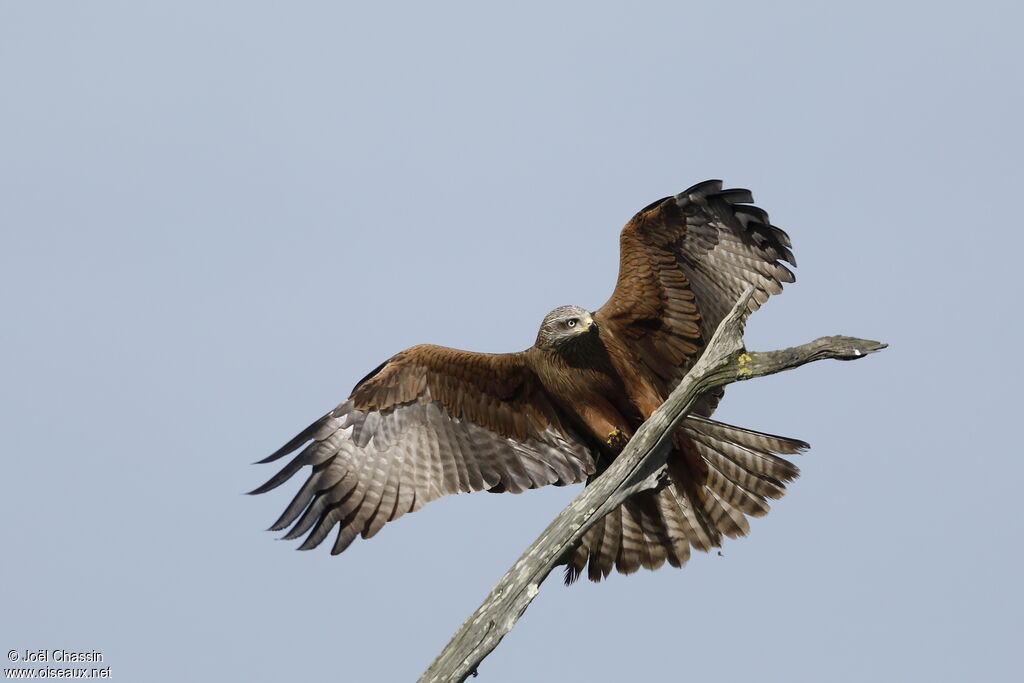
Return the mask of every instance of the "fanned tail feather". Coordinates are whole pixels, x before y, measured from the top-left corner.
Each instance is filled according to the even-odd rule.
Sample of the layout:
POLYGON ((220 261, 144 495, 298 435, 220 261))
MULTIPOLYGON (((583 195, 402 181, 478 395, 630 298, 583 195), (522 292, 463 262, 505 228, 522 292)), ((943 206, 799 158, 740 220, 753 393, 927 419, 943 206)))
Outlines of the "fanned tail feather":
POLYGON ((785 493, 785 484, 799 476, 799 468, 778 454, 796 454, 810 447, 803 441, 754 431, 691 415, 676 435, 676 448, 668 458, 668 485, 658 491, 645 491, 631 497, 590 529, 567 562, 565 582, 571 584, 586 570, 591 582, 607 578, 613 567, 620 573, 630 574, 642 567, 653 570, 667 562, 678 568, 690 558, 691 548, 707 551, 721 546, 723 537, 735 538, 749 533, 748 516, 759 517, 769 512, 768 499, 777 499, 785 493))

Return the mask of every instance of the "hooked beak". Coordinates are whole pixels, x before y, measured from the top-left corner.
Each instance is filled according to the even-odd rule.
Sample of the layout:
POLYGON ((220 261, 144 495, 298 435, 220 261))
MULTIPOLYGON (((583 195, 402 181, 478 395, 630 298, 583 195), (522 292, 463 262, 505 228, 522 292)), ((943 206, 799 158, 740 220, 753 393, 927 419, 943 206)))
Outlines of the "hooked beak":
POLYGON ((597 329, 597 324, 593 321, 592 317, 588 316, 587 318, 582 321, 583 325, 582 331, 591 332, 597 329))

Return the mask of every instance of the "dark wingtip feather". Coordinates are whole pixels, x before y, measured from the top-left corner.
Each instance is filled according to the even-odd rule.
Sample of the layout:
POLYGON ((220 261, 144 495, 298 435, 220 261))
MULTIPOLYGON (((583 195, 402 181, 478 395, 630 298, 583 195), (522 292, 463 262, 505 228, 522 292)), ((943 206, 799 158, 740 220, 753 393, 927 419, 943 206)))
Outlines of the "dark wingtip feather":
POLYGON ((347 549, 360 534, 349 531, 344 527, 340 527, 336 540, 331 549, 330 554, 332 555, 339 555, 347 549))
POLYGON ((312 527, 322 520, 322 506, 318 506, 315 500, 304 507, 298 507, 297 511, 290 508, 286 509, 272 527, 273 530, 281 530, 291 525, 290 529, 282 538, 286 540, 293 540, 303 535, 312 527), (295 521, 296 516, 300 518, 295 521))
POLYGON ((719 179, 710 179, 696 184, 688 188, 676 196, 680 198, 693 194, 708 195, 722 191, 723 181, 719 179))
MULTIPOLYGON (((769 224, 766 226, 772 233, 775 238, 784 246, 791 249, 792 245, 790 238, 787 233, 776 226, 769 224)), ((797 264, 793 263, 794 267, 797 264)))
POLYGON ((254 464, 265 464, 276 460, 294 451, 311 439, 315 433, 322 425, 325 421, 331 417, 333 411, 326 414, 308 426, 286 444, 270 455, 261 460, 256 461, 254 464))
POLYGON ((732 189, 723 190, 713 195, 721 198, 729 204, 752 204, 754 200, 750 190, 742 188, 734 188, 732 189))
POLYGON ((279 471, 262 485, 248 493, 251 495, 261 494, 276 488, 289 479, 300 469, 306 464, 308 449, 291 460, 279 471))
MULTIPOLYGON (((321 530, 320 525, 309 534, 302 544, 298 546, 297 550, 310 550, 318 546, 324 539, 329 531, 330 530, 321 530)), ((292 532, 283 537, 284 540, 292 540, 298 536, 292 536, 292 532)))
POLYGON ((739 222, 743 229, 755 242, 762 249, 766 248, 779 254, 774 258, 780 259, 795 267, 797 266, 796 260, 791 251, 792 243, 787 233, 776 226, 770 224, 767 212, 753 204, 754 200, 751 191, 741 188, 721 189, 721 181, 705 181, 678 195, 683 198, 692 193, 701 193, 709 200, 721 200, 724 204, 719 206, 733 215, 739 222), (706 192, 707 189, 716 187, 713 183, 718 183, 716 191, 706 192))

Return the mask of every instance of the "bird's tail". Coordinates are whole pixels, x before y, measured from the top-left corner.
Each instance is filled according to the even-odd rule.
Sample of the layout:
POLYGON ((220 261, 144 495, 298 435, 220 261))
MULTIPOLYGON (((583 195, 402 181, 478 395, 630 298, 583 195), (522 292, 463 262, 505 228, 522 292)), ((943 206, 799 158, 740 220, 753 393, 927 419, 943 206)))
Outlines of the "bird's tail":
POLYGON ((631 497, 588 530, 567 564, 565 579, 567 584, 576 580, 586 568, 589 580, 599 581, 609 575, 613 567, 620 573, 629 574, 642 567, 654 570, 666 562, 678 568, 689 559, 691 547, 705 551, 721 546, 723 536, 734 537, 746 535, 749 530, 748 516, 758 517, 768 513, 767 499, 778 499, 785 493, 785 484, 798 476, 799 468, 777 454, 795 454, 809 447, 806 442, 758 432, 691 415, 674 437, 674 448, 668 458, 668 484, 663 488, 641 492, 631 497))

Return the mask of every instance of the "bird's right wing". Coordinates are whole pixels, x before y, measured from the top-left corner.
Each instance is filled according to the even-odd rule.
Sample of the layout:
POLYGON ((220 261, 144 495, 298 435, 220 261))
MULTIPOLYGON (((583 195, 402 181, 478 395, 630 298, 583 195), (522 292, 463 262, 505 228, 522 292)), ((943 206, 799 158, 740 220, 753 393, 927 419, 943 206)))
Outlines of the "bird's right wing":
POLYGON ((372 537, 384 524, 443 495, 482 490, 519 492, 548 484, 563 485, 582 481, 595 470, 591 450, 560 417, 522 354, 482 354, 423 344, 397 354, 360 382, 347 399, 261 463, 276 460, 306 445, 280 472, 251 493, 263 493, 281 485, 306 465, 312 467, 308 478, 272 529, 291 527, 285 539, 309 534, 300 547, 305 550, 319 545, 336 525, 340 527, 331 553, 341 553, 357 536, 372 537))

